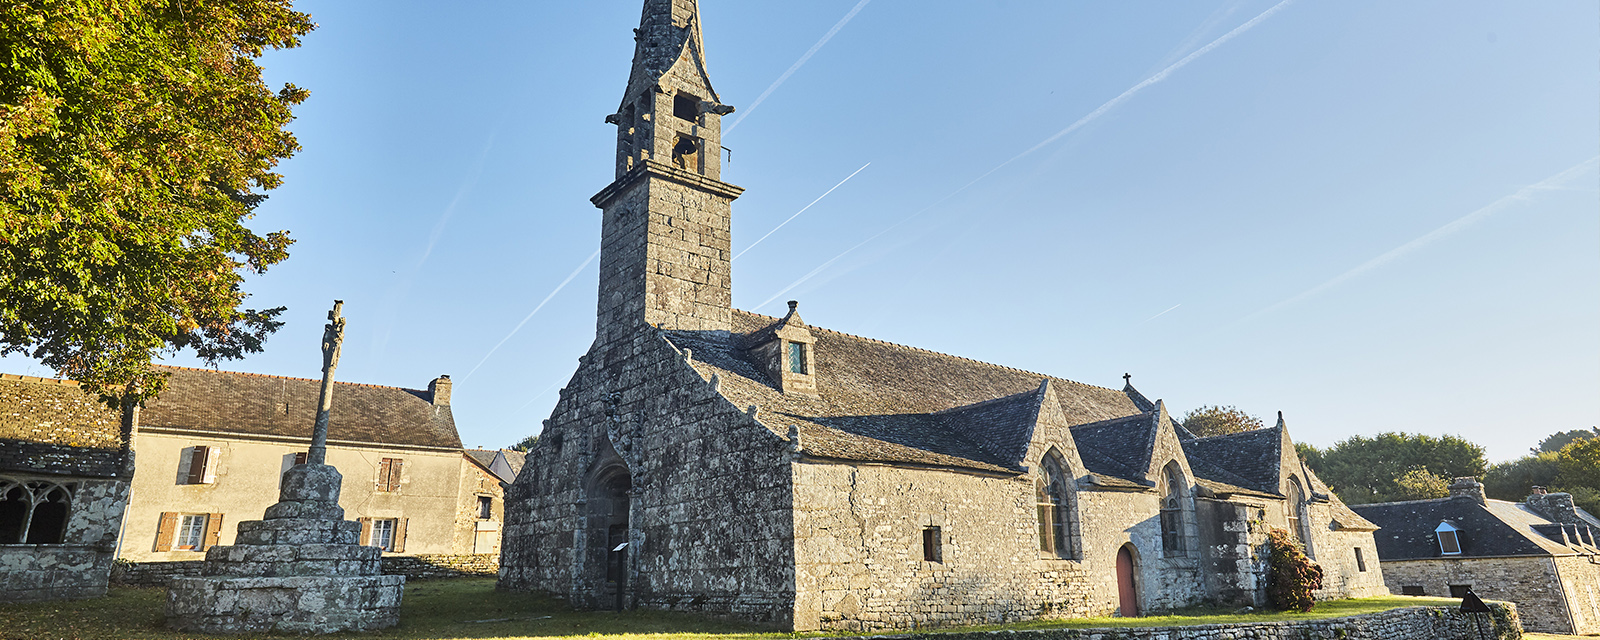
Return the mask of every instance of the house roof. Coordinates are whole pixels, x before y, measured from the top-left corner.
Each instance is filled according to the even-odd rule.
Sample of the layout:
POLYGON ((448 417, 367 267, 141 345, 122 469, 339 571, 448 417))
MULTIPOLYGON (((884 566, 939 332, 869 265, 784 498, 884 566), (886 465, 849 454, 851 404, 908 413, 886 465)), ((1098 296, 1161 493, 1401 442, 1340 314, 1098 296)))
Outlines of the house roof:
MULTIPOLYGON (((140 415, 140 428, 168 428, 262 436, 309 438, 315 420, 321 380, 166 366, 157 366, 156 370, 169 373, 168 388, 159 397, 148 402, 140 415)), ((460 449, 460 443, 449 404, 434 405, 430 391, 383 386, 336 382, 329 422, 329 441, 460 449)))
POLYGON ((1516 503, 1490 499, 1482 503, 1467 496, 1436 499, 1356 505, 1349 508, 1382 528, 1375 536, 1380 558, 1387 561, 1444 558, 1434 531, 1441 522, 1448 521, 1458 529, 1462 554, 1448 557, 1555 556, 1575 555, 1579 550, 1553 540, 1538 532, 1534 527, 1553 523, 1516 503))
POLYGON ((76 382, 0 373, 0 473, 8 470, 96 477, 115 477, 123 474, 125 460, 121 413, 110 409, 95 396, 85 393, 76 382))
POLYGON ((464 454, 480 466, 505 482, 514 482, 525 461, 525 453, 507 449, 492 450, 488 449, 465 449, 464 454))
POLYGON ((1070 424, 1084 424, 1141 413, 1128 394, 1115 390, 808 326, 813 338, 813 369, 819 397, 783 393, 742 348, 747 336, 769 330, 780 318, 733 310, 733 333, 666 330, 665 335, 677 348, 692 350, 692 363, 704 378, 719 377, 721 394, 738 407, 760 406, 762 421, 779 434, 794 426, 808 454, 851 460, 939 465, 1015 473, 1036 417, 1041 383, 1050 380, 1061 410, 1070 424))

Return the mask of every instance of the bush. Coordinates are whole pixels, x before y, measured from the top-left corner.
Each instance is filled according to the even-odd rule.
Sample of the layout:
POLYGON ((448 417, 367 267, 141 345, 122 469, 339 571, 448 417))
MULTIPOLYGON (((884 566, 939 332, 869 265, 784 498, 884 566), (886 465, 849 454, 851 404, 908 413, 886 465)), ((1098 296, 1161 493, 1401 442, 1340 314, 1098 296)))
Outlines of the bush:
POLYGON ((1292 539, 1285 530, 1275 529, 1268 532, 1268 542, 1270 549, 1268 583, 1269 597, 1274 607, 1287 611, 1309 612, 1314 606, 1313 592, 1322 588, 1323 570, 1305 555, 1298 542, 1292 539))

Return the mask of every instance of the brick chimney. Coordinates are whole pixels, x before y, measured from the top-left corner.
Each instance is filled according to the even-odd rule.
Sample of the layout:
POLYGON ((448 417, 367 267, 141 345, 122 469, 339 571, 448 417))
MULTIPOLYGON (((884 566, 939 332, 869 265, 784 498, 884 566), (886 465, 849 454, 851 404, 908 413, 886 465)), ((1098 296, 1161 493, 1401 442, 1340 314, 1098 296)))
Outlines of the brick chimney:
POLYGON ((1470 498, 1481 504, 1486 503, 1484 485, 1478 481, 1476 477, 1459 477, 1454 479, 1448 489, 1452 498, 1463 497, 1470 498))
POLYGON ((436 406, 449 406, 452 386, 452 381, 448 375, 441 375, 440 377, 430 382, 428 387, 431 397, 431 402, 436 406))
POLYGON ((1572 496, 1568 493, 1547 493, 1527 496, 1524 503, 1529 509, 1553 522, 1569 524, 1587 524, 1577 516, 1572 496))

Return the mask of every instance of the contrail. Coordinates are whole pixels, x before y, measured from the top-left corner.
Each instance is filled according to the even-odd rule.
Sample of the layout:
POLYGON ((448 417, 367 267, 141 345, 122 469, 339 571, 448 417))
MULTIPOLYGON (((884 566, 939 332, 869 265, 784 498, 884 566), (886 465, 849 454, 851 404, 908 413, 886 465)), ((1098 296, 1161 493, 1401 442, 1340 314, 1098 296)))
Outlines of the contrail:
POLYGON ((468 379, 504 344, 515 335, 528 322, 556 295, 593 261, 601 253, 598 248, 576 269, 551 292, 506 336, 489 351, 480 361, 462 380, 468 379))
POLYGON ((816 199, 794 214, 756 241, 733 257, 733 260, 737 260, 741 256, 760 243, 794 219, 816 204, 870 165, 869 162, 842 180, 816 199))
POLYGON ((1164 80, 1177 70, 1257 25, 1295 0, 1283 0, 1252 19, 1165 68, 1114 98, 1062 130, 1000 164, 947 195, 896 223, 878 234, 836 256, 773 296, 768 302, 779 297, 813 277, 823 268, 888 231, 917 217, 950 199, 1010 164, 1054 142, 1091 122, 1127 100, 1140 90, 1164 80))
POLYGON ((1181 307, 1181 303, 1174 306, 1147 319, 1139 324, 1140 325, 1147 323, 1166 314, 1167 313, 1180 307, 1181 307))
POLYGON ((872 0, 861 0, 815 44, 804 54, 754 101, 746 108, 740 111, 738 117, 724 130, 723 135, 728 135, 771 94, 811 58, 867 5, 872 0))
POLYGON ((1560 188, 1562 184, 1573 178, 1593 171, 1600 166, 1600 156, 1596 156, 1537 183, 1528 186, 1381 255, 1314 287, 1246 317, 1246 321, 1309 298, 1345 282, 1374 270, 1484 219, 1514 204, 1529 201, 1538 192, 1560 188))

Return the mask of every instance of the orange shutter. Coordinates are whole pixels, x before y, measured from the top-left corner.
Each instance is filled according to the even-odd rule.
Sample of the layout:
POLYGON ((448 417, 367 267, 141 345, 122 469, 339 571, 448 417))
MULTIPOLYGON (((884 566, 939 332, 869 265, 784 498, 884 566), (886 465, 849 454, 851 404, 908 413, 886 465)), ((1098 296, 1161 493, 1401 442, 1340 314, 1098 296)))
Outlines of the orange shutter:
POLYGON ((362 517, 357 519, 361 526, 360 536, 358 541, 360 545, 369 545, 371 540, 371 533, 372 529, 371 518, 362 517))
POLYGON ((191 455, 187 480, 187 484, 202 484, 204 480, 207 461, 208 447, 200 446, 190 448, 191 455))
POLYGON ((398 553, 404 552, 407 528, 408 522, 408 518, 400 518, 396 520, 393 547, 393 552, 398 553))
POLYGON ((388 484, 393 461, 389 458, 382 458, 379 466, 376 485, 376 491, 391 491, 388 484))
POLYGON ((174 512, 162 512, 158 522, 158 529, 153 550, 158 552, 171 551, 173 547, 174 537, 179 514, 174 512))
POLYGON ((223 514, 217 513, 208 514, 205 535, 202 541, 202 546, 199 550, 203 550, 215 546, 219 543, 220 532, 222 524, 223 514))

